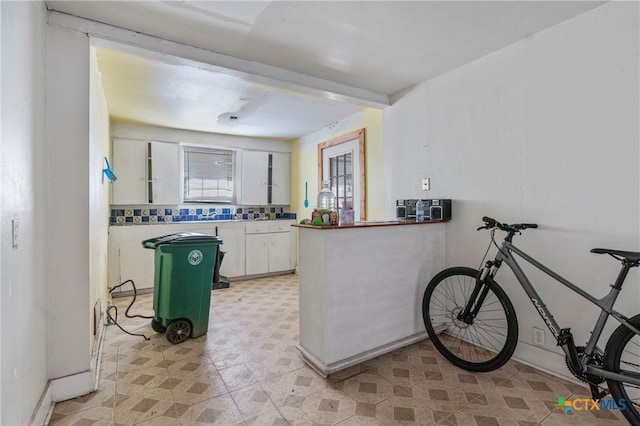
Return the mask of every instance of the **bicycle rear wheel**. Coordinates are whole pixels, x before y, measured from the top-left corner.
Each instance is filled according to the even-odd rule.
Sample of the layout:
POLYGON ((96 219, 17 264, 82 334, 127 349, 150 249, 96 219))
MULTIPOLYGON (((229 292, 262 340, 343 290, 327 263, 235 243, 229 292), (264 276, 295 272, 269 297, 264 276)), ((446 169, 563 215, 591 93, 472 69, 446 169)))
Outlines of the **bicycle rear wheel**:
MULTIPOLYGON (((611 336, 608 341, 605 350, 604 363, 605 369, 631 377, 640 378, 640 336, 627 328, 623 325, 620 325, 611 336)), ((640 425, 640 386, 625 382, 616 381, 608 379, 607 382, 609 389, 619 408, 623 404, 627 407, 623 410, 623 414, 631 424, 640 425)), ((640 330, 640 314, 630 318, 629 323, 640 330)))
POLYGON ((442 355, 455 365, 469 371, 482 372, 494 370, 505 364, 510 358, 516 347, 518 335, 517 317, 509 299, 502 289, 492 280, 488 279, 483 285, 486 290, 486 296, 474 319, 467 323, 458 317, 468 303, 477 282, 478 271, 471 268, 461 267, 454 267, 442 271, 432 279, 425 290, 422 309, 425 326, 431 340, 442 355))

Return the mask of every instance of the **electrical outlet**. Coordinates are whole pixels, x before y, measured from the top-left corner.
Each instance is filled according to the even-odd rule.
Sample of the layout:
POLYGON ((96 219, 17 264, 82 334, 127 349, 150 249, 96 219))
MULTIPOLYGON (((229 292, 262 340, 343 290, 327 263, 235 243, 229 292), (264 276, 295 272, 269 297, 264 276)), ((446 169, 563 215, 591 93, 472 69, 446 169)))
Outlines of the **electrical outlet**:
POLYGON ((545 331, 542 329, 535 327, 533 327, 533 343, 538 346, 544 346, 545 344, 545 331))
POLYGON ((422 181, 422 189, 423 191, 427 191, 430 190, 430 178, 423 178, 422 181))

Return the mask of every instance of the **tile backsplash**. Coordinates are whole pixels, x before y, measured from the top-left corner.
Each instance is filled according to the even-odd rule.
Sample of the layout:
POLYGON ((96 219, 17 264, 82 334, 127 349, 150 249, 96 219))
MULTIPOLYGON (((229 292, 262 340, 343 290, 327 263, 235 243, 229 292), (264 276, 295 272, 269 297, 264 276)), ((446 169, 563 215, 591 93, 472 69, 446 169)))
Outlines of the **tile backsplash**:
POLYGON ((285 213, 282 207, 192 207, 186 208, 178 206, 172 207, 165 206, 161 208, 149 208, 149 206, 114 206, 111 210, 109 225, 144 225, 183 222, 206 221, 268 219, 272 220, 283 219, 296 219, 296 213, 285 213))

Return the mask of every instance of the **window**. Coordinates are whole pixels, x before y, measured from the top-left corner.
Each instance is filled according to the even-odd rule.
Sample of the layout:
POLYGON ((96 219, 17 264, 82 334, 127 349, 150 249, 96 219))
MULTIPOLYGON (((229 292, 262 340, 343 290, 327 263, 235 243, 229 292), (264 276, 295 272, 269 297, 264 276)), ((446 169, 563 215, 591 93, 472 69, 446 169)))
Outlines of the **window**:
POLYGON ((234 197, 234 181, 233 183, 235 153, 231 150, 183 147, 184 165, 184 202, 200 202, 233 203, 234 197))
POLYGON ((337 202, 336 204, 339 209, 353 209, 353 184, 352 161, 352 151, 334 156, 329 158, 330 165, 329 170, 329 177, 331 189, 336 196, 337 202))

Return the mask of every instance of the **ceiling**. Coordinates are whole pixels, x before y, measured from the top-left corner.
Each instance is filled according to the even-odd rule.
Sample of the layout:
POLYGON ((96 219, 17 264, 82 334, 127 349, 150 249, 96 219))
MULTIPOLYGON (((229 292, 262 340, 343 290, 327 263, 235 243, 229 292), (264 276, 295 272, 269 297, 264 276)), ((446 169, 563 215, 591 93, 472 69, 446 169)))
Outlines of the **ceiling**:
POLYGON ((353 114, 374 103, 381 108, 400 93, 424 81, 495 51, 598 6, 604 2, 553 1, 208 1, 45 1, 49 9, 235 58, 246 64, 258 64, 280 72, 281 78, 246 78, 248 74, 225 72, 189 61, 109 44, 98 49, 98 60, 110 114, 117 120, 221 133, 288 138, 303 136, 353 114), (357 96, 348 96, 349 103, 338 100, 346 91, 363 94, 360 103, 357 96), (297 91, 287 86, 287 79, 296 80, 297 91))

